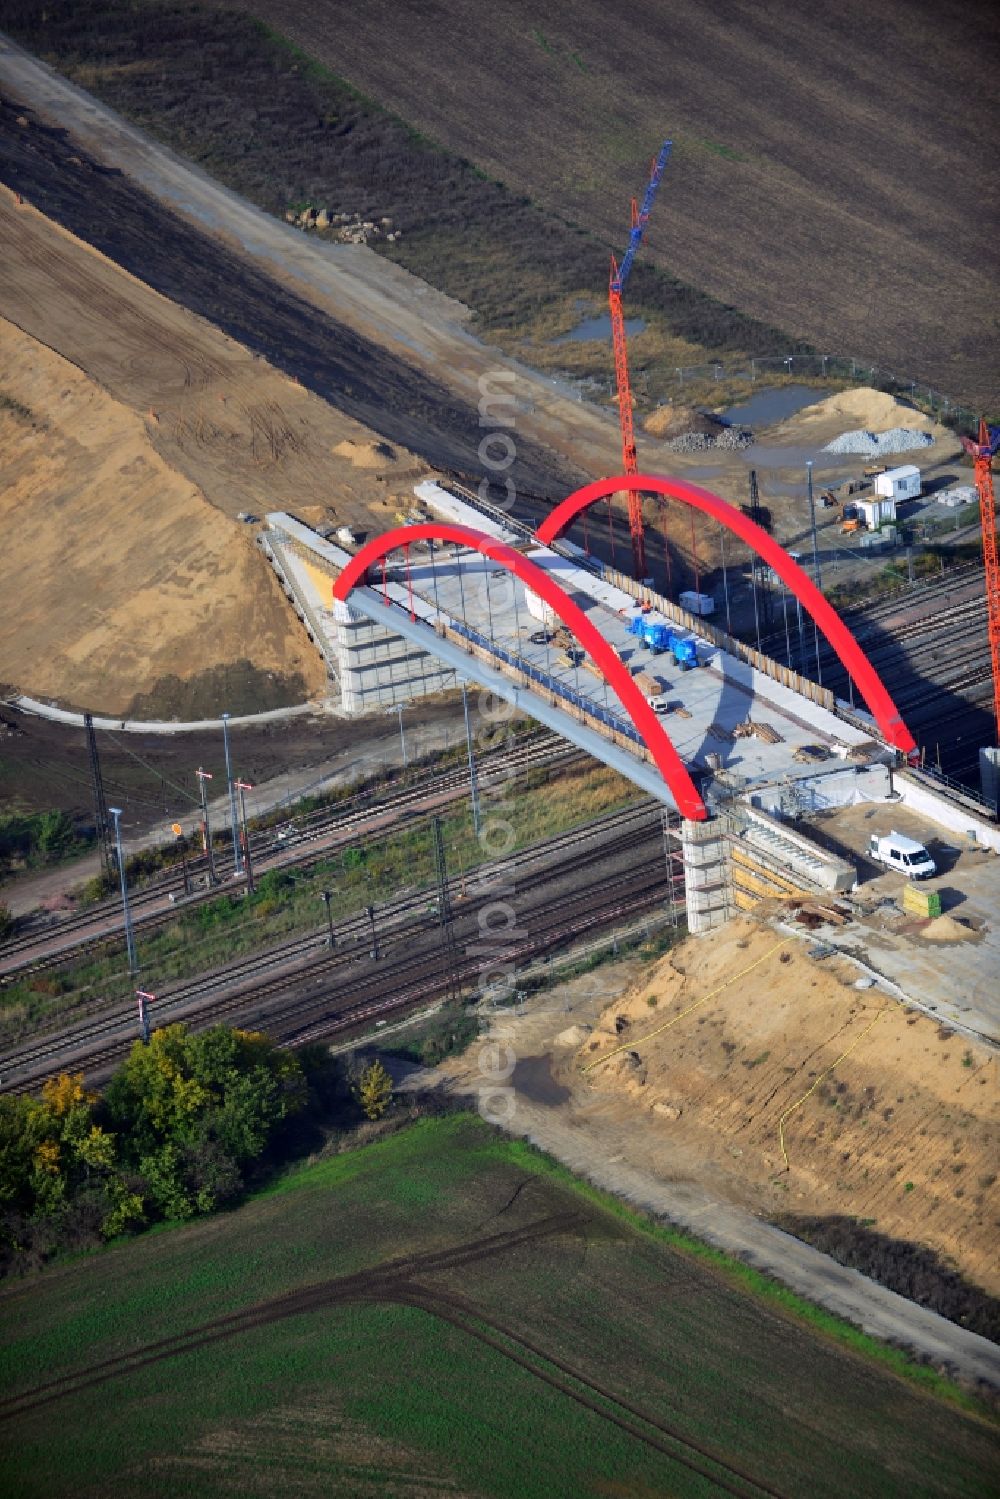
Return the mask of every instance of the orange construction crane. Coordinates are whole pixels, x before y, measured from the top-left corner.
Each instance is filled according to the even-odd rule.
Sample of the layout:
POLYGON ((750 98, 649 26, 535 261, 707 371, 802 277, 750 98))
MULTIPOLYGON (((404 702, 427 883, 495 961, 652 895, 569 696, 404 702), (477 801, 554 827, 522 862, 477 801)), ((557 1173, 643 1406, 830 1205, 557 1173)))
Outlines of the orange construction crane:
POLYGON ((998 553, 996 512, 991 462, 1000 444, 1000 428, 991 428, 981 418, 977 440, 962 437, 962 446, 973 456, 975 480, 980 502, 987 610, 988 634, 994 695, 994 713, 996 724, 996 743, 1000 746, 1000 561, 998 553))
MULTIPOLYGON (((623 473, 629 476, 638 472, 634 430, 633 403, 628 365, 622 294, 645 229, 662 174, 670 155, 672 142, 665 141, 653 165, 641 208, 632 199, 632 219, 629 245, 620 267, 612 255, 609 288, 609 305, 614 357, 616 386, 622 442, 623 473)), ((645 542, 641 494, 630 491, 628 495, 628 513, 633 555, 634 576, 640 580, 646 576, 645 542)))
MULTIPOLYGON (((615 371, 615 376, 622 445, 622 472, 627 475, 637 474, 638 468, 634 429, 633 404, 627 356, 627 348, 618 267, 612 255, 609 300, 615 371)), ((628 495, 628 514, 633 556, 634 575, 638 581, 646 576, 645 544, 641 494, 630 491, 628 495)))

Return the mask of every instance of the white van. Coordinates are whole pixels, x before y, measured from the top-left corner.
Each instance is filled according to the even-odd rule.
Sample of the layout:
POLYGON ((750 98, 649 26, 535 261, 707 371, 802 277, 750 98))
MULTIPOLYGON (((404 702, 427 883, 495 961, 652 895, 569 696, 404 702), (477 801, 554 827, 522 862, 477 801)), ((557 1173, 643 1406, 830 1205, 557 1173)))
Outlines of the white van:
POLYGON ((916 841, 892 831, 886 836, 871 836, 868 853, 874 859, 912 879, 931 878, 936 872, 936 865, 924 846, 916 841))

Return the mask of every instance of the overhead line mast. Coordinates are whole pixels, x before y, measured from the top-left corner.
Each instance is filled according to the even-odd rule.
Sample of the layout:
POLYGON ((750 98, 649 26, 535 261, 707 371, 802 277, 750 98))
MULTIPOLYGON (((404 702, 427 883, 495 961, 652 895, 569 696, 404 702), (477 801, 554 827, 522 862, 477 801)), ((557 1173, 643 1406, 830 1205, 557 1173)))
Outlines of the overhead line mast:
POLYGON ((980 419, 978 440, 962 436, 962 445, 974 460, 975 481, 980 503, 989 644, 993 682, 996 741, 1000 746, 1000 561, 998 551, 996 512, 991 460, 1000 446, 1000 427, 988 427, 985 419, 980 419))
MULTIPOLYGON (((641 207, 632 199, 632 224, 628 246, 620 266, 612 255, 609 285, 609 303, 623 459, 623 473, 629 476, 638 472, 634 430, 633 402, 627 356, 627 347, 622 295, 639 248, 662 175, 672 150, 672 141, 666 140, 653 164, 641 207)), ((635 577, 641 580, 646 574, 645 542, 641 494, 628 491, 628 513, 635 577)))

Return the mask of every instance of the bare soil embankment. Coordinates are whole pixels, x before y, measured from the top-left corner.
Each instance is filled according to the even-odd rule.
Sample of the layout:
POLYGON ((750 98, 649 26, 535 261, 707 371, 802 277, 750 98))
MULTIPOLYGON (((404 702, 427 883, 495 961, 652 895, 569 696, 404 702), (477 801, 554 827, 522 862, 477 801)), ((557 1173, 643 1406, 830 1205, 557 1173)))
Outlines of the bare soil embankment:
POLYGON ((168 675, 191 678, 246 653, 251 639, 256 670, 282 678, 287 693, 300 699, 323 685, 306 640, 294 629, 279 592, 268 580, 249 536, 242 533, 154 449, 141 420, 74 366, 6 321, 0 324, 0 387, 30 411, 30 418, 11 408, 0 413, 0 439, 6 456, 0 519, 5 539, 0 561, 0 592, 9 603, 0 616, 0 677, 66 703, 123 712, 134 696, 168 675))
POLYGON ((996 1174, 1000 1129, 995 1055, 897 1003, 881 990, 854 988, 860 970, 844 960, 810 960, 805 943, 744 918, 705 940, 690 939, 640 978, 602 1014, 595 1029, 555 1075, 572 1083, 575 1107, 587 1099, 612 1105, 605 1117, 631 1121, 632 1127, 731 1183, 732 1194, 769 1214, 850 1215, 890 1237, 926 1245, 993 1294, 1000 1290, 995 1254, 996 1174))
POLYGON ((145 716, 185 714, 204 697, 197 685, 239 667, 227 690, 234 711, 300 700, 324 691, 325 673, 238 513, 290 509, 307 521, 382 528, 410 503, 413 481, 428 469, 404 449, 394 448, 183 308, 176 306, 29 207, 0 192, 0 229, 10 252, 0 268, 0 289, 7 320, 0 328, 0 386, 9 400, 1 413, 6 461, 1 508, 6 532, 0 574, 7 598, 17 601, 0 622, 0 680, 66 704, 121 714, 140 698, 145 716))
MULTIPOLYGON (((318 267, 294 263, 300 237, 232 197, 142 136, 138 137, 56 79, 32 74, 24 86, 47 97, 55 117, 86 138, 97 133, 108 157, 99 162, 80 141, 8 96, 0 100, 0 180, 40 211, 168 299, 204 319, 239 345, 391 445, 410 450, 435 467, 482 475, 477 375, 495 370, 495 357, 482 348, 471 378, 472 393, 459 396, 443 380, 444 351, 437 348, 429 361, 419 359, 421 307, 405 308, 398 284, 385 296, 386 267, 372 255, 382 293, 351 292, 356 257, 351 257, 331 279, 348 284, 347 314, 308 299, 296 273, 308 280, 318 267), (163 192, 161 202, 141 185, 149 175, 163 192)), ((525 434, 520 435, 512 476, 519 489, 558 493, 567 466, 525 434)), ((414 302, 421 302, 422 283, 403 277, 414 302)), ((19 60, 4 60, 4 75, 18 75, 19 60)), ((465 334, 467 351, 478 348, 465 334)))

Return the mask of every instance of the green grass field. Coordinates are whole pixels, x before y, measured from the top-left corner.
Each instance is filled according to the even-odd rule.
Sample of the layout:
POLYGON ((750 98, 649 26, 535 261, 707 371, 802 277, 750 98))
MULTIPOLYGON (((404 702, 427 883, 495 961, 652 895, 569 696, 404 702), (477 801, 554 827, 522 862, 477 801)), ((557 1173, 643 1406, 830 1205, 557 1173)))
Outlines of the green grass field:
POLYGON ((3 1391, 0 1490, 21 1496, 230 1494, 575 1496, 746 1493, 829 1495, 985 1495, 996 1475, 996 1426, 943 1395, 943 1383, 926 1375, 927 1388, 806 1322, 790 1299, 759 1293, 746 1278, 599 1198, 526 1146, 498 1137, 469 1115, 420 1122, 386 1139, 297 1170, 235 1212, 146 1237, 52 1269, 0 1297, 0 1363, 3 1391))

